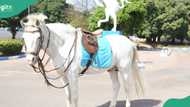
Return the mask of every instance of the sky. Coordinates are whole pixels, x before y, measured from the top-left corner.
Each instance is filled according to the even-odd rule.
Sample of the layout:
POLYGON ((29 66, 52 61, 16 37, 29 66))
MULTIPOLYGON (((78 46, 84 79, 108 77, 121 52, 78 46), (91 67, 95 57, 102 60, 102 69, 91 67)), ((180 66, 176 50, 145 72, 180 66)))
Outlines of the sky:
POLYGON ((79 10, 84 10, 82 11, 86 10, 90 10, 96 6, 96 5, 94 1, 95 0, 66 0, 66 3, 73 5, 74 5, 75 8, 79 10))

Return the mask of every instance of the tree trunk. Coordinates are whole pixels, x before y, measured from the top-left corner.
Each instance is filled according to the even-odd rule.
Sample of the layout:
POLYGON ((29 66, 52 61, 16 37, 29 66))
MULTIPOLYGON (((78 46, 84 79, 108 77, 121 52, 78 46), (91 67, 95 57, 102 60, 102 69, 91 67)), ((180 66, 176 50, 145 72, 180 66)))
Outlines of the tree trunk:
POLYGON ((13 25, 10 29, 10 30, 12 34, 12 39, 15 39, 16 37, 16 27, 14 26, 13 25))
POLYGON ((181 37, 180 42, 182 45, 184 42, 184 37, 181 37))
POLYGON ((172 38, 172 44, 176 43, 175 42, 175 38, 172 38))
POLYGON ((160 43, 161 36, 158 36, 157 43, 160 43))

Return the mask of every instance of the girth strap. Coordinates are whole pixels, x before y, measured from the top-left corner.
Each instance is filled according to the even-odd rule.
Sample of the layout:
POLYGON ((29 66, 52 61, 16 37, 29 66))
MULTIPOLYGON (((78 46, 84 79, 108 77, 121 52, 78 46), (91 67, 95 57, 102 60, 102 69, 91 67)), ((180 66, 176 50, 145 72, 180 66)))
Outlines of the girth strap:
POLYGON ((90 58, 87 63, 86 65, 86 69, 85 67, 80 74, 83 75, 88 69, 92 63, 93 62, 93 58, 94 54, 90 54, 90 58))
POLYGON ((98 44, 97 37, 90 32, 86 31, 83 30, 82 33, 83 31, 82 40, 82 44, 86 50, 90 55, 90 57, 86 65, 86 69, 85 67, 80 74, 82 75, 83 74, 87 71, 90 65, 92 64, 94 55, 97 53, 98 49, 98 44))

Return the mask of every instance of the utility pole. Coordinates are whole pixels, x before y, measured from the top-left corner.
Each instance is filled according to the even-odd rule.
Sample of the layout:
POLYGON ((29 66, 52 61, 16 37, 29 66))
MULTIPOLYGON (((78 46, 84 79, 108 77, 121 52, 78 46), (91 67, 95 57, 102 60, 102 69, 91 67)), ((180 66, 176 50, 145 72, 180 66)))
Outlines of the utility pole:
POLYGON ((86 0, 86 10, 88 13, 88 0, 86 0))
POLYGON ((28 14, 30 14, 31 10, 31 8, 29 4, 28 6, 28 14))

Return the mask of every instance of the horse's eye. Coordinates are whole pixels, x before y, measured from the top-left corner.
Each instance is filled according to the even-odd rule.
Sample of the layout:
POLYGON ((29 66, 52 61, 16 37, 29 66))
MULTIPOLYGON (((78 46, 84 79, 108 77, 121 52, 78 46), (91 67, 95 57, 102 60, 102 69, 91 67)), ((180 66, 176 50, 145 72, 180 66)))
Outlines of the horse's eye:
POLYGON ((22 21, 25 23, 29 22, 28 21, 27 17, 26 19, 25 17, 22 21))

